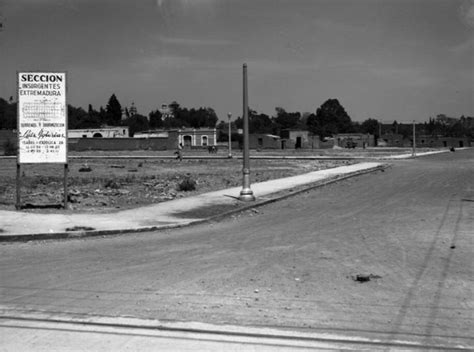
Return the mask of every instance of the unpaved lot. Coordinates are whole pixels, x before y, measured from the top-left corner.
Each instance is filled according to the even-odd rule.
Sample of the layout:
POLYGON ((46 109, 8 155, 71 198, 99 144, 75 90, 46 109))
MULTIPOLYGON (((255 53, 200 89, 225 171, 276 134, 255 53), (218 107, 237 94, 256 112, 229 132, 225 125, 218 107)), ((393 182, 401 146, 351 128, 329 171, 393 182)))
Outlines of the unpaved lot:
MULTIPOLYGON (((241 151, 234 151, 235 158, 226 159, 227 150, 220 149, 213 157, 222 157, 209 159, 209 154, 205 151, 185 151, 185 159, 180 162, 174 159, 173 151, 121 151, 115 152, 93 151, 70 154, 68 178, 68 210, 61 210, 64 199, 64 166, 52 164, 30 164, 21 166, 21 203, 28 208, 24 211, 42 212, 57 211, 105 212, 141 206, 226 188, 242 185, 242 168, 241 151), (186 187, 186 183, 194 184, 194 190, 186 187)), ((251 182, 260 182, 355 163, 362 159, 348 160, 352 157, 381 157, 412 152, 410 148, 373 148, 367 149, 284 150, 251 151, 251 156, 260 157, 264 156, 275 157, 275 159, 251 159, 251 182), (285 156, 294 157, 322 157, 347 158, 346 160, 305 160, 277 159, 285 156)), ((0 178, 0 209, 11 210, 15 208, 16 200, 16 159, 1 159, 0 178)))
MULTIPOLYGON (((226 188, 242 185, 242 159, 185 159, 181 162, 174 159, 140 159, 138 154, 129 159, 102 158, 98 159, 70 159, 68 179, 69 211, 81 211, 86 212, 109 211, 141 206, 226 188)), ((50 211, 48 207, 62 206, 64 197, 64 169, 63 165, 51 165, 22 165, 21 190, 22 205, 30 207, 26 211, 50 211)), ((251 182, 259 182, 350 164, 355 161, 341 160, 326 161, 310 160, 253 160, 251 164, 251 182)), ((16 161, 12 159, 3 160, 0 172, 0 209, 14 209, 16 200, 16 161)))

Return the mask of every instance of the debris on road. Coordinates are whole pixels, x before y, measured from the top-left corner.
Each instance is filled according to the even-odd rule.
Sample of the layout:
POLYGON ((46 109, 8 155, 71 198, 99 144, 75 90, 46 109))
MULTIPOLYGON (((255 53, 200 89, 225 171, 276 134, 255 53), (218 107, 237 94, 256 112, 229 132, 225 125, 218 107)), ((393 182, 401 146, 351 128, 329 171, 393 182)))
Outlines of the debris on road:
POLYGON ((361 283, 365 283, 370 281, 372 280, 379 279, 383 278, 381 276, 372 274, 357 274, 351 276, 354 281, 361 283))

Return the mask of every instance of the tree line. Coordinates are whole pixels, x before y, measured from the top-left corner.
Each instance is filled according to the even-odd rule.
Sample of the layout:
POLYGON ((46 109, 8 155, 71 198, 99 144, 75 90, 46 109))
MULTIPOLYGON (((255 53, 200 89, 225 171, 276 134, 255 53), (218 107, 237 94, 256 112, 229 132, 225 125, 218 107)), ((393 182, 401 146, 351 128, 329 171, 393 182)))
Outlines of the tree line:
MULTIPOLYGON (((280 135, 282 130, 289 129, 298 129, 307 130, 323 139, 327 138, 340 133, 369 133, 379 138, 381 134, 399 134, 405 137, 410 137, 412 133, 412 124, 394 122, 390 124, 385 124, 374 118, 369 118, 361 122, 353 121, 337 99, 328 99, 313 113, 288 112, 278 106, 273 117, 249 109, 249 132, 280 135)), ((441 114, 434 118, 430 117, 428 122, 416 123, 416 130, 421 134, 436 136, 463 137, 474 138, 474 117, 466 117, 454 118, 441 114)), ((222 120, 217 128, 221 131, 221 140, 225 141, 228 137, 228 124, 222 120)), ((242 118, 238 117, 232 127, 240 130, 243 126, 242 118)))
MULTIPOLYGON (((98 128, 106 126, 128 126, 130 135, 133 136, 135 132, 163 128, 189 128, 216 127, 218 118, 214 110, 208 107, 192 108, 181 107, 177 102, 170 103, 171 113, 162 117, 161 111, 157 109, 150 112, 147 117, 136 112, 136 110, 128 107, 123 108, 115 94, 112 94, 107 103, 105 109, 101 106, 97 111, 90 103, 87 110, 68 104, 67 108, 68 112, 68 129, 79 129, 98 128)), ((8 101, 0 97, 0 129, 17 129, 17 104, 11 96, 8 101)))
MULTIPOLYGON (((183 107, 175 101, 169 105, 170 114, 164 114, 158 109, 151 111, 147 117, 136 112, 136 109, 123 108, 115 94, 111 94, 105 108, 101 106, 97 111, 90 103, 87 110, 68 104, 68 129, 99 128, 105 126, 128 126, 131 137, 136 132, 154 129, 193 128, 217 128, 220 132, 220 140, 227 140, 228 125, 224 120, 218 124, 218 116, 211 107, 189 108, 183 107)), ((405 124, 395 121, 391 124, 383 124, 376 119, 369 118, 360 123, 352 120, 340 102, 336 99, 328 99, 313 113, 288 112, 282 107, 275 107, 275 115, 271 116, 249 109, 249 132, 280 135, 282 130, 291 129, 307 130, 323 139, 339 133, 370 133, 379 138, 379 134, 396 133, 408 137, 412 132, 412 124, 405 124)), ((434 118, 430 117, 428 122, 420 123, 416 125, 418 133, 429 135, 436 135, 474 138, 474 117, 465 117, 455 118, 440 114, 434 118)), ((17 129, 17 104, 11 96, 8 101, 0 97, 0 129, 17 129)), ((243 128, 243 120, 240 115, 232 124, 233 130, 243 128)))

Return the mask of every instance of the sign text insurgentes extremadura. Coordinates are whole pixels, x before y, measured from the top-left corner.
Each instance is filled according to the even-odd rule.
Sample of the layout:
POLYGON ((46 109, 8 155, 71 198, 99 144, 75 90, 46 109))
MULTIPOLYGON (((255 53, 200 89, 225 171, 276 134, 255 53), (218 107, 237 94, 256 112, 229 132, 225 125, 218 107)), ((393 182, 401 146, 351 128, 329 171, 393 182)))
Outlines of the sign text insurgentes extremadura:
POLYGON ((18 163, 67 163, 67 116, 66 93, 66 74, 54 72, 18 72, 18 134, 19 146, 18 163))

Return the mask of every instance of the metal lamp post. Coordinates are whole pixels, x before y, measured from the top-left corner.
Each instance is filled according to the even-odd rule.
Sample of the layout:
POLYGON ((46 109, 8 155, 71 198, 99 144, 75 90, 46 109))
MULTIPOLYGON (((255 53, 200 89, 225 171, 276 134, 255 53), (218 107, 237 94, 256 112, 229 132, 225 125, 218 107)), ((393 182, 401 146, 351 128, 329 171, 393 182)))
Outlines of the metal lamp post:
POLYGON ((228 117, 228 158, 232 158, 231 140, 231 119, 232 113, 229 112, 227 115, 228 117))
POLYGON ((415 157, 416 155, 416 134, 415 130, 416 132, 415 125, 415 120, 413 120, 413 143, 412 156, 415 157))
POLYGON ((250 176, 249 153, 249 132, 248 109, 248 100, 247 77, 247 66, 245 63, 243 66, 243 140, 244 144, 243 157, 243 187, 240 193, 239 199, 243 201, 254 201, 255 197, 250 187, 250 176))

